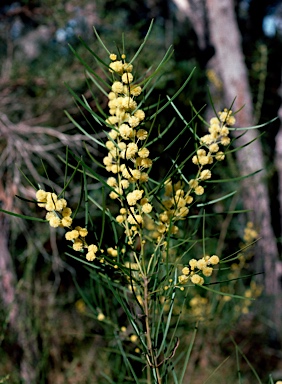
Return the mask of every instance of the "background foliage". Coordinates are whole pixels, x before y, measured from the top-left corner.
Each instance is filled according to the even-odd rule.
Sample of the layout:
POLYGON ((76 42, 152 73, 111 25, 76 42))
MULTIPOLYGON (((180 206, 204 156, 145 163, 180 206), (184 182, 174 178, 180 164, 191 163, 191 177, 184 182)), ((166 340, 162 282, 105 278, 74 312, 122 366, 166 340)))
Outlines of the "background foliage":
MULTIPOLYGON (((28 183, 21 177, 17 166, 36 181, 39 176, 46 181, 45 166, 55 185, 63 185, 63 166, 54 154, 63 154, 66 143, 78 154, 85 154, 81 139, 65 114, 65 109, 88 131, 88 126, 64 84, 65 82, 78 94, 84 94, 91 106, 93 101, 87 86, 82 67, 69 48, 68 43, 94 68, 96 64, 78 40, 80 35, 99 56, 99 47, 91 29, 94 24, 108 47, 119 44, 122 32, 125 33, 127 50, 132 53, 143 39, 151 19, 155 17, 155 24, 151 38, 137 69, 139 73, 161 57, 168 46, 173 43, 175 54, 151 99, 155 101, 160 93, 174 94, 195 65, 197 69, 189 86, 175 103, 188 122, 192 115, 191 100, 197 110, 209 102, 207 86, 214 87, 220 93, 220 83, 206 69, 207 62, 213 55, 213 48, 209 43, 204 50, 200 50, 193 27, 187 21, 181 20, 172 1, 93 1, 36 1, 2 2, 0 10, 0 66, 1 176, 0 189, 2 208, 25 214, 34 214, 36 207, 13 197, 16 193, 28 198, 32 196, 28 183), (46 130, 50 126, 56 134, 46 130)), ((90 288, 84 285, 85 270, 78 264, 64 255, 63 232, 57 236, 41 223, 27 222, 14 218, 0 218, 8 239, 8 247, 13 263, 16 296, 21 304, 18 315, 23 320, 21 332, 28 335, 36 382, 77 383, 105 382, 100 375, 106 368, 109 361, 115 361, 117 371, 121 363, 111 357, 106 330, 100 322, 93 318, 74 285, 73 277, 86 292, 90 288)), ((225 303, 219 301, 210 308, 223 316, 203 322, 198 334, 189 374, 193 383, 202 383, 227 356, 231 356, 208 383, 235 382, 237 377, 236 352, 230 333, 242 350, 240 368, 246 383, 254 380, 248 363, 242 356, 246 356, 260 376, 267 381, 269 372, 281 379, 281 361, 280 342, 259 305, 232 301, 225 303), (215 305, 224 306, 224 310, 215 309, 215 305)), ((274 36, 267 32, 266 16, 274 15, 279 18, 279 1, 258 6, 257 1, 236 1, 236 8, 256 111, 257 123, 267 122, 276 115, 281 102, 278 90, 281 80, 281 30, 277 28, 274 36)), ((2 305, 0 315, 1 326, 0 378, 10 375, 8 382, 17 383, 23 380, 22 362, 26 356, 15 332, 9 327, 6 307, 2 305)), ((277 175, 273 165, 273 146, 279 126, 277 121, 263 135, 263 145, 267 166, 272 205, 273 227, 281 249, 281 228, 276 195, 277 175)), ((215 228, 227 242, 228 250, 223 244, 221 251, 236 252, 244 237, 245 217, 239 216, 230 224, 219 219, 215 228)), ((238 164, 230 155, 227 167, 218 170, 220 177, 238 176, 238 164)), ((80 190, 80 178, 74 181, 72 194, 67 197, 74 209, 80 190)), ((211 310, 205 303, 194 306, 192 302, 189 316, 201 315, 211 310)), ((247 279, 234 284, 234 291, 244 291, 251 281, 247 279)), ((228 200, 228 206, 216 205, 218 213, 236 205, 240 207, 241 202, 228 200)), ((248 261, 239 268, 245 275, 252 272, 251 253, 248 261)), ((172 138, 168 136, 161 146, 155 148, 156 153, 161 151, 172 138)), ((101 160, 103 155, 94 147, 92 152, 101 160)), ((101 106, 107 106, 103 95, 98 95, 101 106)), ((170 120, 170 116, 163 114, 163 121, 170 120)), ((128 349, 133 349, 132 341, 128 340, 128 349)), ((98 193, 93 185, 93 194, 98 193)), ((214 224, 207 221, 207 227, 214 224)))

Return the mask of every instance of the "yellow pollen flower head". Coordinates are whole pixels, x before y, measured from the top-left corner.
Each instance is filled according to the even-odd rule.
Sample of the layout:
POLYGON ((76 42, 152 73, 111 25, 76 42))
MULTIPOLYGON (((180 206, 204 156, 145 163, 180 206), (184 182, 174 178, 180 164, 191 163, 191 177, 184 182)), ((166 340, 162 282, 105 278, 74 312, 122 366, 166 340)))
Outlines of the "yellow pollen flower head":
POLYGON ((137 105, 137 103, 130 97, 126 96, 122 98, 122 108, 123 108, 129 111, 136 109, 137 105))
POLYGON ((185 284, 189 281, 189 277, 188 276, 183 274, 184 275, 180 275, 178 278, 178 282, 181 284, 185 284))
POLYGON ((150 153, 148 149, 144 147, 145 148, 140 149, 138 152, 139 157, 144 158, 150 157, 149 156, 150 153))
POLYGON ((225 126, 223 127, 222 128, 220 132, 221 135, 224 136, 228 136, 229 133, 229 129, 225 126))
POLYGON ((219 124, 220 120, 216 117, 214 117, 210 119, 210 123, 211 125, 214 124, 219 124))
POLYGON ((136 97, 140 95, 142 91, 142 88, 139 86, 135 85, 135 86, 130 87, 130 91, 131 95, 136 97))
POLYGON ((119 128, 119 132, 123 139, 128 140, 128 139, 132 134, 133 131, 131 127, 130 127, 126 124, 122 124, 119 128))
POLYGON ((123 91, 123 84, 121 82, 117 81, 113 83, 111 89, 112 87, 112 91, 115 93, 122 93, 123 91))
POLYGON ((122 61, 113 61, 115 62, 111 62, 109 66, 111 68, 110 71, 110 72, 114 72, 113 71, 119 74, 122 74, 123 70, 123 65, 122 61))
POLYGON ((205 165, 213 163, 212 162, 212 157, 209 155, 205 156, 203 156, 199 158, 199 162, 201 165, 205 165))
POLYGON ((134 214, 136 215, 132 216, 134 215, 129 215, 127 219, 129 223, 133 225, 140 224, 140 225, 143 224, 143 219, 141 215, 134 214))
POLYGON ((203 275, 207 277, 211 276, 212 274, 213 268, 209 267, 204 267, 202 270, 203 275))
POLYGON ((235 124, 236 120, 234 116, 229 116, 226 121, 226 122, 229 126, 233 126, 235 124))
POLYGON ((197 151, 197 155, 198 157, 205 156, 206 156, 206 151, 203 149, 198 149, 197 151))
POLYGON ((110 100, 115 100, 117 96, 116 97, 116 93, 111 91, 110 93, 109 91, 108 98, 110 100))
POLYGON ((183 207, 185 206, 181 207, 176 211, 175 216, 178 217, 183 217, 188 216, 186 215, 190 212, 189 211, 188 207, 183 207))
POLYGON ((124 63, 123 66, 123 70, 126 72, 132 72, 133 68, 133 65, 128 63, 124 63))
POLYGON ((190 273, 190 269, 188 267, 184 267, 182 270, 182 273, 185 275, 189 275, 190 273))
POLYGON ((94 261, 96 257, 96 255, 93 251, 89 251, 86 255, 86 259, 89 261, 94 261))
POLYGON ((193 201, 193 197, 189 195, 187 195, 185 196, 186 204, 191 204, 193 201))
POLYGON ((50 226, 56 228, 61 224, 61 222, 60 218, 59 218, 55 216, 56 217, 51 217, 49 221, 50 226))
POLYGON ((123 74, 121 80, 122 78, 122 82, 126 84, 128 84, 132 82, 133 80, 133 75, 130 73, 127 72, 123 74))
POLYGON ((122 179, 120 183, 123 189, 127 189, 129 186, 129 181, 125 179, 122 179))
POLYGON ((133 157, 134 157, 138 150, 138 146, 134 143, 130 143, 127 145, 126 154, 126 158, 129 159, 133 157))
POLYGON ((209 264, 215 265, 219 263, 219 257, 217 255, 213 255, 213 257, 212 255, 208 261, 208 265, 209 264))
POLYGON ((194 268, 197 267, 197 260, 195 259, 191 259, 189 262, 189 264, 192 270, 196 269, 194 268))
POLYGON ((196 179, 192 179, 188 182, 190 187, 191 188, 195 189, 198 185, 198 181, 196 179))
POLYGON ((113 129, 109 132, 109 137, 113 139, 114 141, 116 139, 118 135, 118 131, 117 131, 113 129))
POLYGON ((148 181, 149 179, 149 175, 147 173, 143 172, 142 171, 139 181, 142 183, 144 183, 148 181))
POLYGON ((209 170, 203 170, 200 174, 200 179, 202 180, 206 180, 211 178, 211 171, 209 170))
POLYGON ((70 208, 67 207, 63 208, 63 209, 61 213, 63 217, 71 216, 72 212, 72 210, 70 208))
POLYGON ((61 223, 63 226, 64 227, 70 227, 72 223, 72 218, 70 216, 66 216, 62 218, 61 223))
POLYGON ((214 143, 209 146, 209 151, 212 153, 217 152, 219 151, 219 147, 218 144, 214 143))
POLYGON ((87 247, 87 248, 89 252, 94 252, 95 254, 98 250, 98 247, 96 245, 92 244, 87 247))
POLYGON ((138 109, 134 114, 135 118, 136 117, 141 121, 145 119, 145 112, 142 110, 138 109))
POLYGON ((152 205, 148 203, 144 203, 146 204, 142 205, 142 211, 145 213, 150 213, 152 210, 152 205))
POLYGON ((205 260, 203 258, 197 261, 197 268, 201 270, 206 267, 207 264, 205 260))
POLYGON ((197 186, 194 190, 195 194, 198 195, 202 195, 204 192, 204 188, 201 186, 197 186))
POLYGON ((117 180, 113 177, 109 177, 107 180, 107 184, 112 187, 117 186, 117 180))
POLYGON ((121 223, 125 221, 125 217, 123 215, 120 215, 116 216, 116 221, 119 223, 121 223))
POLYGON ((83 241, 80 239, 75 239, 73 245, 73 249, 76 251, 81 251, 83 248, 83 241))
POLYGON ((99 321, 103 321, 105 319, 105 315, 103 313, 99 313, 97 317, 98 322, 99 321))
POLYGON ((135 116, 130 116, 128 120, 129 125, 134 128, 138 126, 140 122, 139 118, 135 116))
POLYGON ((229 145, 230 141, 231 141, 229 137, 224 136, 223 138, 222 136, 221 143, 221 144, 225 146, 229 145))
POLYGON ((200 276, 197 274, 193 274, 195 275, 191 276, 191 281, 193 284, 202 285, 203 285, 204 281, 204 279, 200 276))
POLYGON ((76 226, 75 229, 76 230, 78 231, 80 236, 82 237, 86 237, 88 233, 87 229, 85 228, 79 227, 81 226, 76 226))
POLYGON ((140 140, 146 140, 147 136, 148 138, 148 133, 147 131, 143 129, 139 129, 137 132, 137 138, 140 140))
POLYGON ((221 161, 224 160, 225 156, 225 154, 221 151, 219 151, 215 156, 215 157, 217 161, 221 161))
POLYGON ((47 200, 47 192, 43 190, 38 190, 36 193, 36 198, 38 202, 38 206, 44 208, 45 206, 45 204, 47 200))
POLYGON ((109 57, 111 59, 109 60, 116 61, 117 59, 117 55, 113 53, 111 53, 109 57))
POLYGON ((177 234, 179 230, 179 228, 175 225, 174 224, 171 228, 171 234, 177 234))
POLYGON ((56 213, 54 212, 47 212, 46 217, 45 215, 46 220, 50 221, 51 218, 56 217, 57 217, 56 213))
POLYGON ((134 343, 135 343, 138 339, 137 335, 131 335, 130 337, 130 341, 134 343))
POLYGON ((141 165, 141 166, 145 168, 149 168, 151 167, 153 163, 151 159, 147 158, 142 158, 141 165))

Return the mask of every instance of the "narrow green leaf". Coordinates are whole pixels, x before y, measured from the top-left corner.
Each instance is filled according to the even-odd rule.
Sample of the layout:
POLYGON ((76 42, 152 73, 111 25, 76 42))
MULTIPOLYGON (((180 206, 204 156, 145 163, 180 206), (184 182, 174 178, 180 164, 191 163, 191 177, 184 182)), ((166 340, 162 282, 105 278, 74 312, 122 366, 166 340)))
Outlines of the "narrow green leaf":
MULTIPOLYGON (((157 356, 158 357, 161 353, 164 347, 170 326, 171 319, 173 311, 174 303, 176 292, 176 288, 175 288, 172 293, 170 304, 170 306, 166 321, 165 328, 162 338, 162 342, 159 348, 157 356)), ((175 268, 174 279, 174 285, 177 285, 177 274, 178 272, 175 268)))
MULTIPOLYGON (((99 76, 97 74, 85 61, 75 50, 69 43, 69 46, 71 50, 73 53, 87 70, 88 71, 100 81, 105 87, 110 88, 110 85, 99 76)), ((94 55, 97 60, 109 68, 94 52, 90 50, 90 48, 89 47, 90 52, 94 55)), ((82 43, 83 45, 83 42, 82 43)))
POLYGON ((186 355, 179 381, 179 384, 182 384, 189 361, 190 357, 192 351, 196 336, 198 329, 198 322, 195 326, 190 343, 186 355))
POLYGON ((22 219, 34 221, 43 222, 45 222, 46 224, 47 220, 34 217, 24 215, 20 214, 17 214, 13 212, 7 211, 3 209, 0 208, 0 212, 2 212, 8 214, 8 215, 18 217, 22 219))
MULTIPOLYGON (((192 132, 194 137, 195 137, 199 142, 200 138, 196 133, 195 131, 191 126, 190 128, 190 123, 194 120, 194 116, 191 121, 188 123, 178 109, 172 101, 171 101, 171 105, 174 109, 178 115, 184 123, 185 125, 189 126, 190 131, 192 132)), ((197 116, 199 116, 200 113, 204 107, 199 111, 197 116)), ((172 99, 167 96, 170 99, 168 100, 173 100, 172 99)))
POLYGON ((79 130, 83 132, 83 134, 91 139, 91 140, 95 142, 99 145, 103 147, 105 147, 105 144, 101 141, 97 139, 92 135, 91 135, 80 126, 70 115, 66 110, 65 113, 66 115, 70 120, 79 130))
POLYGON ((18 169, 22 175, 31 186, 37 191, 39 189, 35 186, 34 185, 31 181, 24 173, 19 167, 18 169))
POLYGON ((107 97, 108 95, 108 91, 107 93, 104 89, 92 75, 87 71, 86 73, 87 75, 90 79, 101 92, 102 93, 107 97))
POLYGON ((99 247, 101 247, 103 240, 105 229, 105 225, 106 207, 106 202, 105 189, 106 188, 102 187, 102 205, 103 203, 102 210, 102 219, 101 230, 99 243, 99 247))
POLYGON ((217 202, 222 201, 232 196, 238 192, 236 191, 234 191, 226 195, 220 197, 216 199, 210 201, 206 203, 197 204, 197 207, 201 207, 217 203, 217 202))
MULTIPOLYGON (((95 27, 93 25, 93 29, 96 36, 99 42, 103 48, 104 48, 108 55, 110 55, 110 52, 105 45, 99 35, 95 27)), ((85 45, 83 39, 82 42, 88 50, 88 48, 89 48, 85 42, 85 45)), ((97 56, 94 52, 90 50, 90 51, 95 57, 97 56)), ((103 61, 102 63, 104 64, 103 61)))
POLYGON ((233 343, 238 350, 241 355, 248 365, 253 373, 259 384, 263 384, 261 380, 258 375, 258 374, 255 369, 246 356, 238 345, 235 341, 233 337, 231 336, 230 336, 233 343))
POLYGON ((65 175, 64 187, 63 189, 58 196, 59 197, 64 194, 65 191, 70 183, 77 172, 79 168, 80 164, 80 162, 79 161, 76 167, 75 167, 73 172, 71 176, 67 182, 66 181, 67 174, 66 174, 68 166, 69 166, 68 161, 68 156, 67 156, 65 161, 64 162, 66 166, 65 175))
POLYGON ((203 383, 203 384, 207 384, 211 377, 214 376, 215 373, 227 362, 230 357, 231 356, 227 356, 216 368, 208 377, 203 383))
POLYGON ((190 74, 183 84, 179 89, 171 98, 169 96, 169 101, 163 106, 154 114, 150 117, 150 119, 154 118, 156 114, 158 114, 163 111, 166 107, 170 105, 175 98, 181 93, 186 86, 187 84, 190 80, 193 75, 195 68, 191 71, 191 73, 190 74))
POLYGON ((130 61, 130 64, 132 64, 139 55, 144 47, 149 37, 152 30, 153 25, 154 21, 155 20, 152 20, 149 27, 144 39, 139 48, 133 57, 130 61))
POLYGON ((268 122, 253 126, 247 127, 228 127, 229 130, 234 131, 246 131, 254 129, 256 129, 264 127, 277 120, 280 117, 276 117, 274 118, 269 121, 268 122))
POLYGON ((264 170, 262 169, 261 169, 247 175, 245 175, 238 177, 227 179, 211 180, 207 180, 204 182, 209 183, 227 183, 240 181, 255 175, 256 174, 264 170))
MULTIPOLYGON (((238 295, 230 294, 230 293, 218 291, 208 287, 207 285, 197 285, 201 288, 214 293, 224 296, 228 296, 230 297, 239 299, 244 300, 246 299, 246 297, 238 295)), ((249 300, 253 300, 254 299, 248 298, 249 300)))

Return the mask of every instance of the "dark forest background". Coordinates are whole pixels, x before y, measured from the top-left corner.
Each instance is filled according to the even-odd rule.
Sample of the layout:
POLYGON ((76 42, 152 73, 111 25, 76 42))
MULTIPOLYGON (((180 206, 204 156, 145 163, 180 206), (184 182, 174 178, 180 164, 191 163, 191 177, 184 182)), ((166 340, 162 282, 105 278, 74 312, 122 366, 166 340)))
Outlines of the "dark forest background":
MULTIPOLYGON (((251 132, 260 138, 256 141, 251 161, 247 155, 234 157, 228 167, 220 172, 227 178, 264 169, 248 186, 242 185, 242 199, 234 202, 238 207, 251 210, 249 215, 235 217, 232 223, 222 221, 218 223, 219 229, 224 227, 226 244, 220 251, 236 251, 247 220, 252 220, 261 237, 254 250, 254 257, 250 267, 253 274, 258 273, 256 280, 263 288, 263 292, 246 314, 235 315, 231 330, 224 332, 218 324, 215 333, 203 333, 203 339, 207 340, 206 353, 199 341, 193 362, 196 372, 206 372, 222 357, 232 353, 232 343, 228 336, 230 332, 241 345, 246 355, 265 382, 271 373, 274 380, 282 379, 282 261, 281 256, 282 240, 282 114, 281 99, 282 1, 230 0, 162 0, 125 1, 121 0, 9 1, 1 0, 0 8, 0 208, 17 213, 41 216, 33 204, 17 199, 15 195, 34 198, 33 191, 23 175, 27 175, 36 183, 50 183, 44 171, 45 167, 54 186, 62 186, 64 167, 56 156, 63 156, 67 145, 80 156, 85 154, 83 142, 87 139, 76 130, 65 115, 65 109, 88 131, 88 126, 67 88, 65 82, 78 94, 83 94, 94 109, 95 104, 88 89, 82 66, 70 50, 69 43, 94 70, 96 63, 79 41, 79 36, 99 55, 105 55, 92 31, 94 25, 107 47, 115 51, 124 32, 128 54, 135 52, 146 33, 151 20, 155 21, 150 40, 138 62, 140 72, 160 60, 168 47, 173 44, 174 54, 150 100, 156 100, 160 95, 174 95, 195 66, 194 77, 175 103, 188 122, 193 114, 191 102, 197 111, 206 105, 203 114, 208 119, 212 112, 209 92, 217 110, 228 107, 237 95, 238 108, 245 104, 239 126, 260 125, 279 118, 251 132), (214 344, 221 346, 215 356, 210 356, 214 344), (232 63, 227 59, 231 56, 235 58, 232 63)), ((105 337, 104 331, 98 323, 86 315, 78 292, 73 282, 74 273, 82 285, 85 277, 83 268, 64 255, 65 247, 62 233, 57 234, 42 223, 26 221, 0 213, 0 380, 9 374, 8 383, 89 383, 100 382, 99 373, 107 362, 103 349, 105 337)), ((80 191, 79 180, 74 179, 73 191, 68 197, 69 203, 75 205, 80 191)), ((97 93, 100 104, 106 109, 108 100, 97 93)), ((192 383, 202 383, 205 377, 198 373, 192 383)), ((160 123, 171 119, 168 111, 161 115, 160 123)), ((245 383, 252 383, 246 363, 245 383)), ((225 377, 237 367, 229 364, 225 377)), ((94 147, 93 154, 99 158, 101 154, 94 147)), ((162 152, 164 142, 154 149, 162 152)), ((226 383, 225 378, 217 379, 217 383, 226 383)), ((173 131, 166 141, 171 141, 174 135, 173 131)), ((95 186, 89 186, 95 196, 95 186)))

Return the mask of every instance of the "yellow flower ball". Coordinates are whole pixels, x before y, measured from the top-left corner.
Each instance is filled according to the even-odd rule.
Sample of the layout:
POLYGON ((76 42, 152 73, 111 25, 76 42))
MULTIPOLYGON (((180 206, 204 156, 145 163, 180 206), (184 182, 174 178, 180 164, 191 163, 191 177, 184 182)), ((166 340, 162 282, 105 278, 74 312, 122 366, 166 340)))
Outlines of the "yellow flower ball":
POLYGON ((204 281, 204 279, 200 276, 197 274, 193 274, 195 275, 191 276, 191 281, 193 284, 202 285, 203 285, 204 281))

